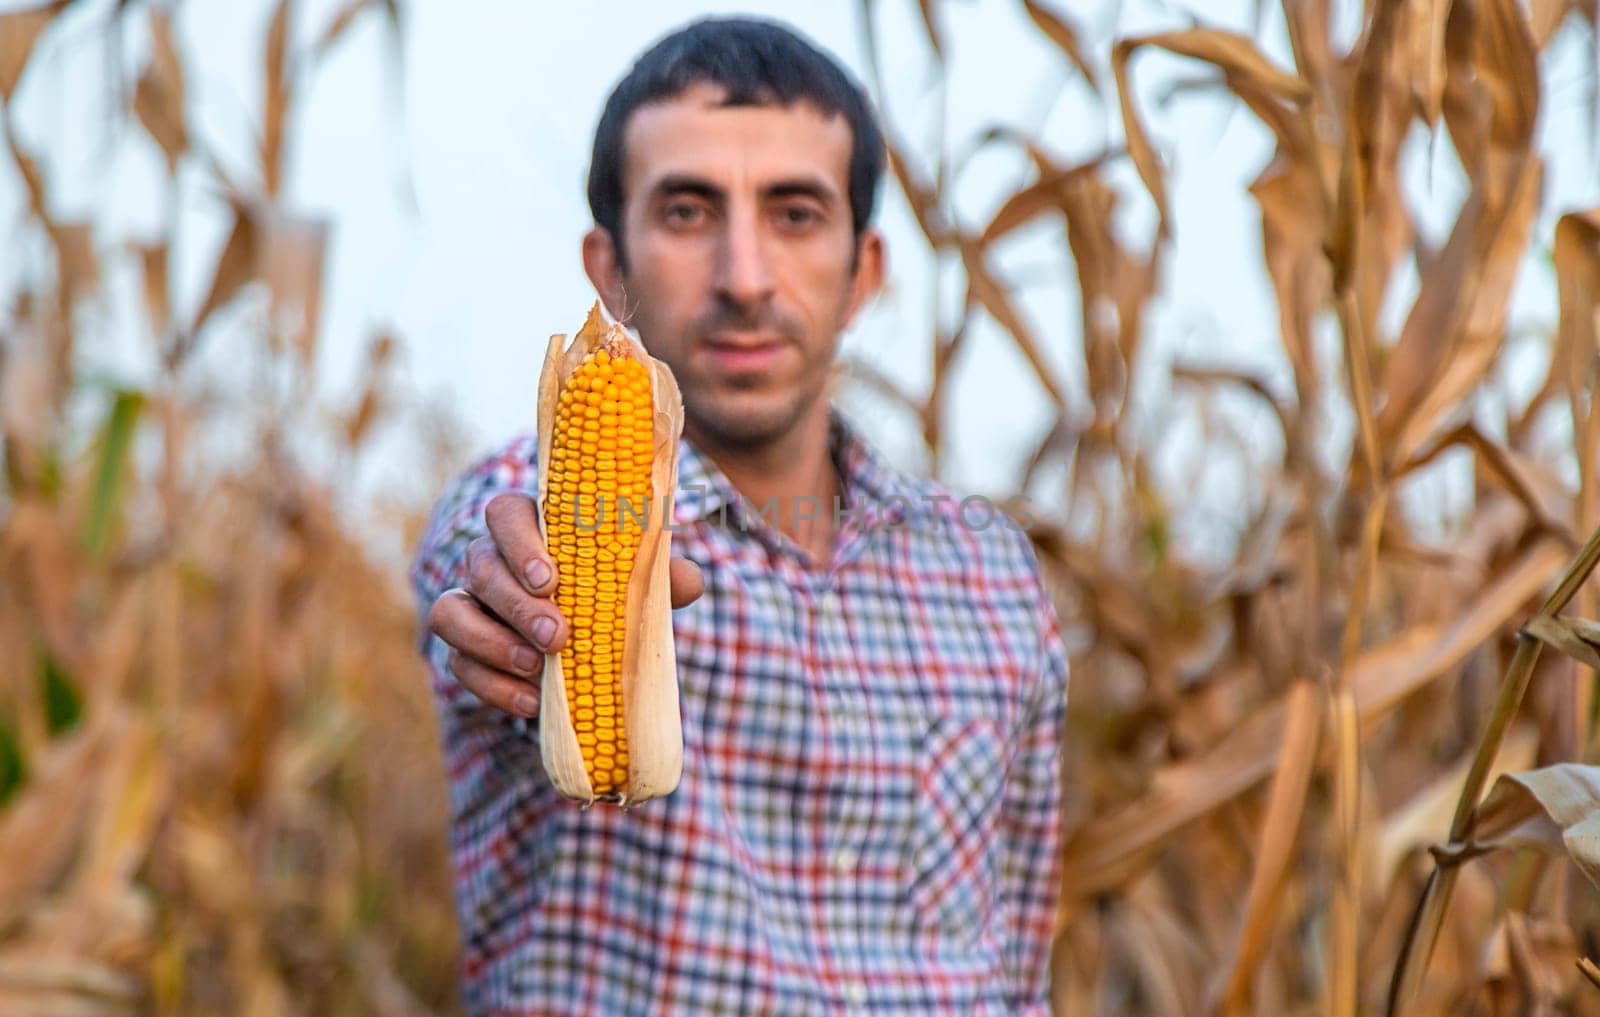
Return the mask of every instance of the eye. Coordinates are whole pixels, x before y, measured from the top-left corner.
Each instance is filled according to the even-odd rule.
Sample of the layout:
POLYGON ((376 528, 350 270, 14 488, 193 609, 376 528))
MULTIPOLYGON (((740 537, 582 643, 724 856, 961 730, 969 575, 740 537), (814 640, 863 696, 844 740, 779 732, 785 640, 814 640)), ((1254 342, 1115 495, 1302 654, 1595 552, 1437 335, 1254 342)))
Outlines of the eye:
POLYGON ((669 226, 680 227, 692 226, 701 222, 704 217, 705 211, 700 203, 678 199, 665 205, 662 211, 662 218, 669 226))
POLYGON ((821 214, 813 207, 803 204, 792 204, 780 208, 778 212, 779 223, 784 227, 791 230, 805 230, 821 222, 821 214))

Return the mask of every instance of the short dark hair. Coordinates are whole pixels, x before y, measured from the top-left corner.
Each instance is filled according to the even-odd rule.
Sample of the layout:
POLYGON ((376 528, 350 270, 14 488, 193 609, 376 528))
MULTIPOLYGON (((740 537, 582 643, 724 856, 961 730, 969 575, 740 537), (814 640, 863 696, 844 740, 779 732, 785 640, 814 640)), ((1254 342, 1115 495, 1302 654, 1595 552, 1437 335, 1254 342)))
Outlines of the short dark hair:
POLYGON ((835 60, 790 28, 775 22, 743 16, 700 19, 662 38, 642 54, 610 94, 596 128, 587 185, 588 200, 595 222, 612 234, 620 263, 626 269, 621 226, 623 199, 624 130, 629 116, 641 106, 677 97, 693 85, 710 82, 726 92, 724 106, 790 105, 798 101, 808 102, 826 116, 843 114, 853 135, 848 185, 854 232, 858 241, 871 219, 885 160, 883 135, 864 90, 835 60))

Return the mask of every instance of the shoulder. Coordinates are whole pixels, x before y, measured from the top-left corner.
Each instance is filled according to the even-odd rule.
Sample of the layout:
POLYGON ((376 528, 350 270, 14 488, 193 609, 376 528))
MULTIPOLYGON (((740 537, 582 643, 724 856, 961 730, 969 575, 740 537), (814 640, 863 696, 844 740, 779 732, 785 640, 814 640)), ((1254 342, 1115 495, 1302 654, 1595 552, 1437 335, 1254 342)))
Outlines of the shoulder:
POLYGON ((1029 654, 1048 653, 1059 638, 1059 619, 1029 530, 1037 521, 1023 497, 990 497, 963 492, 935 480, 901 475, 898 480, 904 494, 916 504, 904 525, 908 548, 924 578, 931 578, 933 590, 944 588, 968 599, 977 616, 987 616, 1015 639, 1015 648, 1029 654))
POLYGON ((958 490, 936 479, 908 472, 872 443, 836 410, 832 425, 842 473, 848 486, 860 496, 873 525, 898 530, 906 540, 900 546, 913 554, 913 565, 924 564, 937 572, 1004 577, 1035 577, 1039 570, 1027 532, 1031 518, 1020 498, 997 499, 958 490))
POLYGON ((482 453, 456 474, 434 503, 418 546, 412 569, 414 581, 422 573, 437 570, 437 560, 451 555, 459 545, 469 541, 482 527, 483 508, 497 493, 522 491, 531 495, 537 493, 538 477, 535 432, 529 431, 517 434, 482 453), (435 562, 435 569, 425 568, 435 562))
POLYGON ((483 453, 458 474, 441 499, 446 500, 451 493, 463 493, 479 489, 516 490, 531 490, 537 488, 537 436, 533 431, 518 434, 483 453))
POLYGON ((882 548, 904 567, 905 596, 921 605, 918 613, 940 632, 933 641, 951 647, 954 655, 977 652, 986 672, 1011 690, 1012 701, 1036 708, 1064 690, 1067 662, 1059 620, 1030 532, 1033 521, 1024 500, 987 497, 963 492, 937 481, 900 474, 896 481, 902 496, 915 503, 905 521, 882 548))
POLYGON ((1038 586, 1041 571, 1027 528, 1033 520, 1025 501, 1019 497, 996 498, 957 490, 937 480, 901 474, 896 479, 911 506, 906 526, 916 532, 936 539, 946 553, 962 563, 964 571, 975 572, 999 579, 1013 579, 1027 586, 1038 586))
POLYGON ((504 491, 536 492, 538 483, 536 435, 532 431, 520 433, 482 453, 457 474, 440 495, 434 507, 434 518, 448 513, 452 507, 504 491))

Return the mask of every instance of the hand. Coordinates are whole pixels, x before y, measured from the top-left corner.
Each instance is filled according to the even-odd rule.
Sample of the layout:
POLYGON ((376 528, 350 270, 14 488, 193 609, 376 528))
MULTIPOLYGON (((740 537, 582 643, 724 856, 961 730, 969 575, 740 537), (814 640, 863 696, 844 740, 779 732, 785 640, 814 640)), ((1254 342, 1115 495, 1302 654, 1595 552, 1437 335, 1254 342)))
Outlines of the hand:
MULTIPOLYGON (((515 716, 536 717, 545 652, 559 652, 569 635, 568 626, 552 598, 559 581, 540 535, 535 500, 526 494, 504 493, 490 500, 484 512, 489 534, 469 543, 466 554, 466 586, 444 591, 429 610, 428 629, 451 647, 447 665, 457 681, 483 701, 515 716)), ((685 558, 673 558, 668 565, 672 608, 687 606, 703 594, 703 579, 697 565, 685 558)))

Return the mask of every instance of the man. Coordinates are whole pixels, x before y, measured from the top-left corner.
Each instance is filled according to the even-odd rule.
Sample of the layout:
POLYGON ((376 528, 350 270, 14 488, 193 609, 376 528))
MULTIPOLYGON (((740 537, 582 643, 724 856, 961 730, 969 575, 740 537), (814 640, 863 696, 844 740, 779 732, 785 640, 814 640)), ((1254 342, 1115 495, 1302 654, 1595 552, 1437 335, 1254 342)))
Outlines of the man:
POLYGON ((576 1015, 1043 1014, 1059 855, 1059 733, 1067 681, 1064 647, 1027 538, 1007 521, 982 526, 939 486, 897 473, 830 406, 826 383, 839 335, 883 278, 883 239, 869 224, 883 163, 883 141, 862 91, 833 61, 787 30, 764 21, 702 20, 657 43, 615 88, 596 131, 588 193, 596 224, 582 242, 583 265, 606 306, 675 372, 685 403, 672 578, 684 743, 683 779, 675 792, 626 812, 604 804, 585 810, 558 796, 539 766, 537 711, 542 654, 561 647, 568 629, 549 597, 558 583, 535 524, 536 450, 526 434, 479 462, 440 501, 414 567, 449 770, 466 1003, 472 1012, 576 1015))

